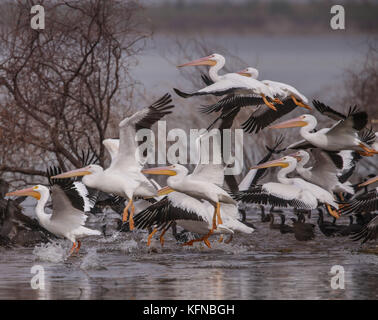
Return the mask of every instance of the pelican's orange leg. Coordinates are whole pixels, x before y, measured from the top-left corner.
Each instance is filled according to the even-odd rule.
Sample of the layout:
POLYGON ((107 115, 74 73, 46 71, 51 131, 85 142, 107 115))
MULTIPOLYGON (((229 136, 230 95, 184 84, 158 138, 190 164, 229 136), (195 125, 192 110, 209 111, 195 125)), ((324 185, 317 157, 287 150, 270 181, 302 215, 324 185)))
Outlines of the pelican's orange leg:
POLYGON ((337 219, 341 217, 340 216, 338 212, 332 209, 330 205, 328 204, 326 204, 327 209, 330 214, 337 219))
POLYGON ((378 151, 375 150, 367 147, 362 143, 359 144, 359 146, 366 152, 360 152, 361 155, 364 155, 368 157, 374 156, 373 155, 378 153, 378 151))
POLYGON ((76 248, 75 254, 77 254, 79 252, 81 245, 81 241, 78 240, 77 242, 78 244, 76 248))
POLYGON ((134 228, 134 223, 133 216, 135 211, 135 207, 133 203, 133 201, 131 198, 131 212, 129 218, 129 226, 130 230, 133 230, 134 228))
POLYGON ((313 109, 309 106, 299 101, 297 101, 294 95, 291 95, 291 98, 293 101, 297 106, 305 108, 309 110, 311 110, 313 109))
POLYGON ((274 102, 279 104, 282 105, 284 104, 280 99, 276 98, 272 100, 274 101, 274 102))
POLYGON ((166 227, 161 234, 159 238, 162 248, 164 245, 164 234, 166 233, 167 229, 166 227))
POLYGON ((220 204, 221 203, 217 202, 216 211, 216 213, 218 221, 218 225, 223 223, 222 218, 221 220, 220 209, 220 204))
POLYGON ((148 239, 147 242, 147 246, 150 246, 153 235, 158 231, 157 228, 154 228, 153 230, 149 235, 147 239, 148 239))
POLYGON ((74 242, 72 247, 71 248, 69 255, 73 255, 72 254, 74 251, 76 247, 76 242, 74 242))
POLYGON ((209 232, 208 234, 200 238, 191 240, 183 244, 183 246, 192 246, 194 242, 198 242, 203 241, 206 245, 207 247, 211 248, 211 247, 210 243, 208 239, 210 235, 209 232))
POLYGON ((128 202, 125 208, 124 208, 122 221, 125 222, 127 221, 128 217, 128 210, 131 205, 130 201, 128 201, 128 202))
POLYGON ((261 96, 265 104, 270 108, 275 111, 277 111, 276 107, 265 98, 267 97, 263 94, 261 94, 261 96))

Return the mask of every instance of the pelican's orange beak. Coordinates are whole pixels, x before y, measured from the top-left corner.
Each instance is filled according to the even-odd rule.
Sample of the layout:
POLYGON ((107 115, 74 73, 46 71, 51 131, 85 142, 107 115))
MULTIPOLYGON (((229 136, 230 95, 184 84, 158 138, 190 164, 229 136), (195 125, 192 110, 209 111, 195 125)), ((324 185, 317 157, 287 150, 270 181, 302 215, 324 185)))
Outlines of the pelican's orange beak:
POLYGON ((61 179, 75 177, 88 175, 93 173, 90 171, 89 171, 88 167, 84 167, 84 168, 77 169, 63 173, 50 177, 53 179, 61 179))
POLYGON ((372 184, 378 181, 378 176, 376 176, 368 180, 363 183, 362 183, 358 186, 362 187, 372 184))
POLYGON ((263 164, 258 165, 251 168, 250 169, 250 170, 255 169, 259 169, 273 167, 278 167, 276 166, 283 167, 288 167, 289 165, 288 163, 283 160, 283 158, 281 158, 276 160, 275 160, 263 163, 263 164))
POLYGON ((170 193, 176 191, 171 188, 167 186, 165 187, 164 187, 158 190, 157 192, 158 196, 162 196, 170 193))
POLYGON ((276 124, 269 127, 271 129, 287 128, 302 127, 308 125, 308 124, 305 120, 304 122, 301 115, 300 117, 299 117, 292 119, 276 124))
POLYGON ((141 171, 144 174, 162 175, 166 175, 173 176, 177 174, 176 171, 172 170, 175 168, 172 166, 166 166, 164 167, 158 167, 145 169, 141 171))
POLYGON ((211 56, 207 56, 196 60, 191 61, 187 63, 176 66, 178 67, 195 66, 206 65, 215 66, 217 62, 211 59, 211 56))
POLYGON ((247 72, 247 69, 243 69, 243 70, 236 72, 236 73, 246 77, 251 77, 251 74, 247 72))
POLYGON ((35 189, 33 189, 37 187, 31 187, 33 188, 28 188, 11 192, 7 193, 6 192, 6 196, 18 196, 16 197, 25 196, 30 196, 36 198, 38 201, 41 197, 41 196, 39 192, 35 191, 35 189))
POLYGON ((297 153, 290 154, 289 156, 293 157, 298 161, 296 162, 300 162, 302 159, 302 158, 299 152, 295 152, 297 153))

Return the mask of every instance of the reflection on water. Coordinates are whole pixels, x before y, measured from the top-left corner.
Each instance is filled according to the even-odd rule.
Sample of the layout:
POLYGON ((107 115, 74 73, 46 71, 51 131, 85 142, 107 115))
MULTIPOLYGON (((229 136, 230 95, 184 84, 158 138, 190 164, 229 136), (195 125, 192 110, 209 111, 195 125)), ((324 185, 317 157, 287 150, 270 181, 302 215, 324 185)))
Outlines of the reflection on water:
POLYGON ((50 244, 51 251, 45 250, 45 254, 33 254, 33 248, 1 249, 0 256, 0 267, 2 276, 0 280, 0 299, 199 299, 378 299, 378 256, 359 252, 360 244, 345 238, 327 238, 318 233, 315 240, 305 243, 297 242, 292 235, 281 235, 278 231, 269 229, 268 224, 259 223, 256 216, 254 222, 258 229, 254 234, 246 236, 237 236, 231 244, 220 244, 214 240, 212 249, 205 248, 200 245, 192 248, 182 247, 175 243, 170 234, 167 235, 166 245, 162 250, 155 241, 156 251, 146 248, 146 234, 142 232, 124 234, 106 239, 84 241, 81 256, 68 258, 62 262, 50 262, 54 250, 69 250, 70 243, 61 240, 57 245, 50 244), (30 286, 31 275, 30 270, 35 263, 44 266, 46 277, 45 290, 32 290, 30 286), (345 290, 332 290, 330 286, 331 275, 330 270, 333 265, 342 265, 345 269, 345 290))

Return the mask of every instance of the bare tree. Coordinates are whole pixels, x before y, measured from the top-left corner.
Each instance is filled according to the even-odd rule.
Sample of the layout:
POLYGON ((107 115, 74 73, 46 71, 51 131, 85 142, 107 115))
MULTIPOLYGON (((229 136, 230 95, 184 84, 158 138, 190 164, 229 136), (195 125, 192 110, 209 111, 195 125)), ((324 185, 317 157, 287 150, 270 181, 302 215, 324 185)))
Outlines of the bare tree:
POLYGON ((142 31, 136 16, 141 7, 132 1, 110 0, 37 1, 45 7, 46 17, 46 30, 33 30, 30 26, 30 10, 35 1, 20 1, 3 4, 3 15, 11 13, 12 19, 7 19, 7 24, 3 24, 0 31, 1 46, 0 53, 0 135, 1 154, 0 159, 0 172, 6 172, 13 182, 20 180, 26 183, 30 179, 45 175, 45 166, 56 161, 64 170, 68 167, 78 167, 82 165, 82 149, 88 150, 96 156, 103 166, 105 159, 105 151, 101 142, 106 136, 108 131, 127 110, 125 106, 131 106, 135 82, 130 75, 129 69, 136 63, 136 55, 143 47, 143 40, 149 35, 142 31))

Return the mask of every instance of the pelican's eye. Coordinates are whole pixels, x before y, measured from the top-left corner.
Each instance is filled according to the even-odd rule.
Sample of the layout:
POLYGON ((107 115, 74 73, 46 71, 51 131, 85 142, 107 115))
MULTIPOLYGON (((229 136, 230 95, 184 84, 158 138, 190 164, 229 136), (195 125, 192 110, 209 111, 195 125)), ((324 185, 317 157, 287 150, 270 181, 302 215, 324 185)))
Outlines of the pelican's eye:
POLYGON ((33 189, 33 190, 37 190, 38 188, 38 186, 34 186, 33 189))

